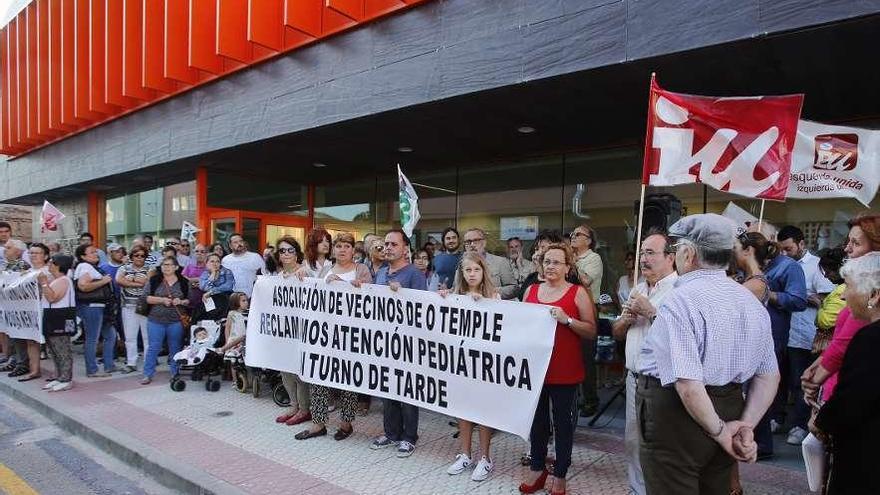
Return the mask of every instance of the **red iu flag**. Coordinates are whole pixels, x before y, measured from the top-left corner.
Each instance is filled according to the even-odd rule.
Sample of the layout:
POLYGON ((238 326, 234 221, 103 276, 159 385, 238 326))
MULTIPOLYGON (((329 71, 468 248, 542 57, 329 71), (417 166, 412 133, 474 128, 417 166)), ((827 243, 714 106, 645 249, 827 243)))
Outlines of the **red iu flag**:
POLYGON ((700 182, 719 190, 744 196, 781 201, 785 199, 789 181, 792 154, 804 95, 737 97, 710 97, 669 92, 659 88, 652 76, 643 175, 643 184, 663 186, 700 182))

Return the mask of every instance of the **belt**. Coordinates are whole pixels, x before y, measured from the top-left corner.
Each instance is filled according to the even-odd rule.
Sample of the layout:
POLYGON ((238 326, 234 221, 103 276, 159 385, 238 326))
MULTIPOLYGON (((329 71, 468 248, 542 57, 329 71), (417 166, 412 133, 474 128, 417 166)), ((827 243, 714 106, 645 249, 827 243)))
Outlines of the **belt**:
MULTIPOLYGON (((652 376, 641 374, 633 373, 635 376, 637 385, 642 388, 666 388, 671 389, 674 387, 663 387, 662 384, 658 378, 652 376)), ((735 389, 741 389, 742 384, 738 383, 729 383, 729 384, 717 386, 711 386, 709 385, 705 386, 706 391, 711 394, 716 393, 725 393, 735 389)))

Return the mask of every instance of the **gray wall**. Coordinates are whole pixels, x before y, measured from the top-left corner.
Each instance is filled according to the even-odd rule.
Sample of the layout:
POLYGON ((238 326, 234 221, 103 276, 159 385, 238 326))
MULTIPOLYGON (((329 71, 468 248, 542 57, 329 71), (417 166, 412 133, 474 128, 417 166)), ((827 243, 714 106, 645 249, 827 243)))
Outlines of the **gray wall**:
POLYGON ((880 0, 675 0, 435 0, 407 12, 306 48, 195 90, 12 161, 0 163, 0 201, 22 197, 111 175, 206 153, 210 151, 407 106, 563 74, 878 12, 880 0))

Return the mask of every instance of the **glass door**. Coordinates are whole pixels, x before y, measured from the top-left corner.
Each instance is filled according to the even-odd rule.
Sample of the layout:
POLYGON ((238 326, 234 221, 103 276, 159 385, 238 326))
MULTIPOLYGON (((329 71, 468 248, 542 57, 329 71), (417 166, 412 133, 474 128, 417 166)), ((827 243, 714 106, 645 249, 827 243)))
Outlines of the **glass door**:
POLYGON ((266 233, 264 241, 266 245, 270 245, 274 246, 281 237, 291 237, 298 241, 303 250, 305 246, 305 241, 306 229, 302 227, 297 227, 280 225, 268 224, 266 227, 266 233))

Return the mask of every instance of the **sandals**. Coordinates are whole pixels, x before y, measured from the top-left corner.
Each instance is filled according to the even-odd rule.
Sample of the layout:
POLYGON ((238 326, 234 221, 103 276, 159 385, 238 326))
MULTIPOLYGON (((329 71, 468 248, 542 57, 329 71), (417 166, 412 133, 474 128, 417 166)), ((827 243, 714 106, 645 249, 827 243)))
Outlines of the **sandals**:
POLYGON ((298 440, 304 440, 309 439, 314 437, 318 437, 327 435, 327 431, 326 427, 322 427, 319 431, 313 432, 309 430, 305 430, 295 435, 294 438, 298 440))
POLYGON ((0 372, 9 372, 14 371, 16 367, 16 363, 8 363, 0 367, 0 372))
POLYGON ((32 380, 41 378, 42 376, 41 374, 37 374, 35 375, 25 375, 18 379, 19 382, 26 382, 32 380))
POLYGON ((10 372, 8 376, 11 377, 19 377, 25 375, 29 373, 29 370, 26 368, 16 368, 11 372, 10 372))
POLYGON ((347 430, 346 430, 342 428, 337 429, 337 430, 333 437, 335 441, 340 441, 345 439, 349 437, 353 432, 353 427, 352 427, 347 430))

